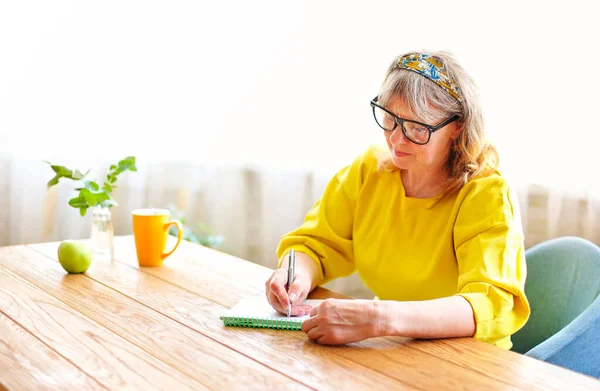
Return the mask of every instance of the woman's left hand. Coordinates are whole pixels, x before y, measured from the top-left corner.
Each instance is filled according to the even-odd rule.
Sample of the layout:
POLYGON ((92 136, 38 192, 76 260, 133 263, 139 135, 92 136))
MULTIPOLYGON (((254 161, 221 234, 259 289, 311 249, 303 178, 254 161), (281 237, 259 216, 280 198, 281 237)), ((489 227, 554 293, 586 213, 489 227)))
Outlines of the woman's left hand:
POLYGON ((378 336, 379 330, 380 329, 378 307, 373 300, 347 300, 327 299, 320 306, 313 308, 310 314, 311 318, 304 321, 302 325, 302 329, 310 339, 315 341, 320 344, 332 345, 343 344, 360 341, 372 337, 378 336))

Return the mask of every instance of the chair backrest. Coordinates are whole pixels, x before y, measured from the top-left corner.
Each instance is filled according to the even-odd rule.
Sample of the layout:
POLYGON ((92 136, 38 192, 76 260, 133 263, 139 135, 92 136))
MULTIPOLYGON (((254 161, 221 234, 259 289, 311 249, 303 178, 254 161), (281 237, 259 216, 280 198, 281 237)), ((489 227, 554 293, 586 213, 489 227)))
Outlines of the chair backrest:
POLYGON ((561 330, 586 309, 600 294, 600 248, 594 244, 581 238, 571 237, 564 237, 539 244, 526 251, 527 273, 525 292, 531 307, 531 314, 530 318, 524 327, 512 336, 513 350, 520 353, 525 353, 561 330))

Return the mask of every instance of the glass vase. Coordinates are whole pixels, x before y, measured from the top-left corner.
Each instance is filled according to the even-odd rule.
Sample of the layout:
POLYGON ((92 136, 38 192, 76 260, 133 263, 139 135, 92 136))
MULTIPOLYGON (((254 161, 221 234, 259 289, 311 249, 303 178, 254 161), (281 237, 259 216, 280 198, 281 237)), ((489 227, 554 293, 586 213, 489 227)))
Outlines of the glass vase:
POLYGON ((93 207, 92 212, 91 235, 91 240, 92 258, 96 261, 111 261, 114 257, 114 250, 113 239, 114 235, 110 209, 105 207, 93 207))

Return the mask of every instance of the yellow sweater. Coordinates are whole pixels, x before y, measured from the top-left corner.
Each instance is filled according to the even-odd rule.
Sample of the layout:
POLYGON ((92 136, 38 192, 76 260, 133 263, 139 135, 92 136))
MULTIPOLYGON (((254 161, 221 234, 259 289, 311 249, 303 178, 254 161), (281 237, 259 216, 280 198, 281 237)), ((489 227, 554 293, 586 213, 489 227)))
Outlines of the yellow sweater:
POLYGON ((528 319, 530 308, 524 293, 526 269, 522 228, 516 202, 505 179, 498 173, 485 177, 471 180, 459 192, 436 203, 437 198, 419 199, 406 196, 399 172, 379 171, 374 148, 370 148, 351 164, 338 172, 328 184, 322 197, 307 214, 305 221, 301 226, 283 237, 277 250, 278 259, 290 249, 306 253, 317 263, 322 273, 322 283, 357 272, 364 284, 382 300, 415 301, 462 295, 471 305, 475 314, 476 328, 475 338, 509 350, 512 346, 510 336, 523 326, 528 319))

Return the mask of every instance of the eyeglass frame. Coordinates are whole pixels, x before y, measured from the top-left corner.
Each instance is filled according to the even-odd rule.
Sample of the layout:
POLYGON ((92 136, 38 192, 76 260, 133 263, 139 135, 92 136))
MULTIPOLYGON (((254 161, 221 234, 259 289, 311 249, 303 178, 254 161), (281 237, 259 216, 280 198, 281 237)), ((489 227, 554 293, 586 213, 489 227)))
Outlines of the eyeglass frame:
POLYGON ((438 124, 433 126, 417 121, 402 118, 397 116, 387 109, 377 103, 379 96, 377 96, 371 100, 370 104, 373 110, 374 119, 380 128, 387 132, 393 132, 399 124, 403 134, 409 141, 415 144, 419 145, 423 145, 427 144, 430 140, 432 133, 433 133, 447 125, 459 119, 460 117, 459 115, 455 114, 443 121, 438 124), (406 135, 406 130, 403 123, 406 121, 414 123, 424 126, 428 131, 428 136, 427 140, 423 143, 419 143, 414 141, 406 135), (394 119, 394 126, 392 129, 388 130, 384 128, 380 125, 375 112, 376 108, 380 109, 385 112, 391 115, 394 119))

